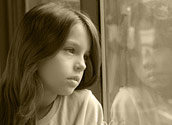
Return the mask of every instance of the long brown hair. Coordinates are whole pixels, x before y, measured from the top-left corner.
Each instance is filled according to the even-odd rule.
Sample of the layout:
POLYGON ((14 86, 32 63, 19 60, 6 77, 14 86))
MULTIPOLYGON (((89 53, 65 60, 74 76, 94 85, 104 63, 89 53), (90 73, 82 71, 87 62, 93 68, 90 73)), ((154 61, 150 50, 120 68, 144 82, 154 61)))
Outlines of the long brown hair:
POLYGON ((53 56, 64 44, 70 30, 73 25, 79 22, 83 23, 88 32, 90 36, 92 41, 91 52, 90 58, 87 63, 87 67, 82 80, 80 84, 76 89, 82 89, 91 85, 95 83, 98 77, 99 72, 100 60, 100 56, 99 39, 97 31, 94 25, 88 16, 82 13, 75 10, 65 8, 63 6, 52 3, 45 3, 47 4, 42 4, 35 7, 26 13, 18 28, 15 38, 11 45, 7 59, 6 67, 0 82, 0 120, 1 124, 5 125, 9 125, 34 124, 39 106, 39 103, 42 98, 43 92, 43 88, 38 76, 37 73, 38 66, 40 62, 53 56))

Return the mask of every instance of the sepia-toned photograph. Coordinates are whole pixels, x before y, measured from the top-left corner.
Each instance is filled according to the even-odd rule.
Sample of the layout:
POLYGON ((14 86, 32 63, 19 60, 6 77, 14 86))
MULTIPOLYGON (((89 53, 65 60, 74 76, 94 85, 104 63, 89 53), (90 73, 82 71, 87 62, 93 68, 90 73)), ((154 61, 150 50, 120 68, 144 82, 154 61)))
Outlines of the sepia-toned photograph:
POLYGON ((0 3, 0 125, 172 125, 172 0, 16 0, 1 0, 0 3))

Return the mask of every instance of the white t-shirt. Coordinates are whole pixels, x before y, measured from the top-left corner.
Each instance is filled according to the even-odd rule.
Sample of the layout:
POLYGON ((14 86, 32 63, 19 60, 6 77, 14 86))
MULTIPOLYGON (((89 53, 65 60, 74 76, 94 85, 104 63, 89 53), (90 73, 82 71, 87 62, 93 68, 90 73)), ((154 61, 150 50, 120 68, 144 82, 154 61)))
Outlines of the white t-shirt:
POLYGON ((37 125, 102 125, 104 124, 103 119, 103 114, 101 105, 95 97, 90 90, 85 89, 83 90, 77 90, 73 92, 74 93, 68 96, 58 96, 53 105, 51 109, 47 115, 38 121, 37 120, 37 125))

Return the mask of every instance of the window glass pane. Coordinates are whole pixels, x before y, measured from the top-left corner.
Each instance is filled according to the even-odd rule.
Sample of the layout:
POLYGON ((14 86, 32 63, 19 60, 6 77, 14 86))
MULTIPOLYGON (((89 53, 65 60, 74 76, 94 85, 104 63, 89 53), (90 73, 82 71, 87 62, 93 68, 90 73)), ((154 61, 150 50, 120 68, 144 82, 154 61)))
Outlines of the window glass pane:
POLYGON ((104 11, 105 15, 104 19, 105 23, 105 38, 106 72, 106 88, 107 86, 106 94, 107 98, 108 121, 112 120, 111 123, 118 123, 130 125, 168 125, 172 124, 172 54, 172 0, 107 0, 109 1, 104 0, 104 11))

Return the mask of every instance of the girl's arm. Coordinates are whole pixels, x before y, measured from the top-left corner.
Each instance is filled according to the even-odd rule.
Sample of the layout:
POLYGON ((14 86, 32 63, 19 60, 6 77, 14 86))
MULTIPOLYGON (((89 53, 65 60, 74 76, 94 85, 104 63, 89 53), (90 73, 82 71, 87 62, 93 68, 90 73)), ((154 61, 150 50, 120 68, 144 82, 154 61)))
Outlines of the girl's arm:
POLYGON ((86 115, 85 113, 86 117, 85 115, 85 121, 84 125, 106 125, 106 124, 103 120, 103 112, 102 107, 98 100, 96 98, 92 93, 93 92, 89 91, 89 97, 87 101, 88 101, 87 104, 86 115))

